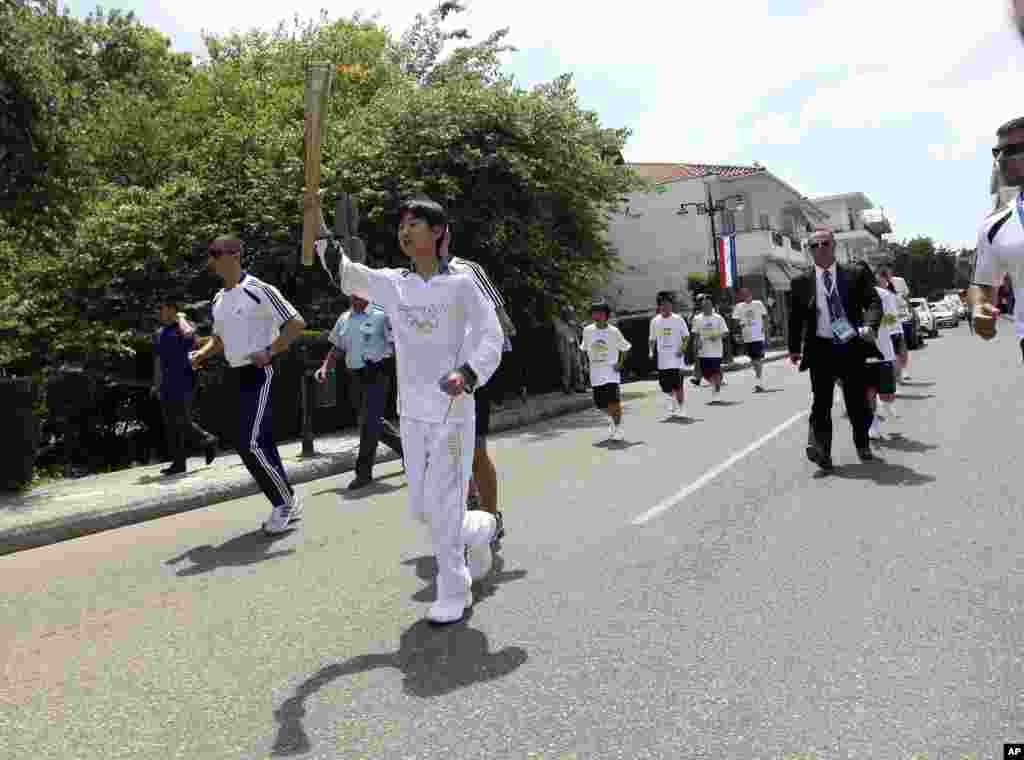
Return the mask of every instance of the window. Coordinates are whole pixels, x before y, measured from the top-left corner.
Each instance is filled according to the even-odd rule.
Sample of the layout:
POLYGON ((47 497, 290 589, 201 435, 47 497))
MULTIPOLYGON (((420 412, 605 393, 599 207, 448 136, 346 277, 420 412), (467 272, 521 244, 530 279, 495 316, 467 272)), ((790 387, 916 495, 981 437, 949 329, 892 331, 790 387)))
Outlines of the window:
POLYGON ((721 212, 722 233, 728 235, 735 234, 736 230, 735 212, 731 209, 726 209, 721 212))

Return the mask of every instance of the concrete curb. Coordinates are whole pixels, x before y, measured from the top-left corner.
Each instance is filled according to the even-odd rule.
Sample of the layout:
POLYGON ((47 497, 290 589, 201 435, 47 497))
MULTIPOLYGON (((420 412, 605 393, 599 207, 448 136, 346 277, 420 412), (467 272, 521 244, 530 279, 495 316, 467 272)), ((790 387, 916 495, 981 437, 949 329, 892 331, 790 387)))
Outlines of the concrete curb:
MULTIPOLYGON (((171 482, 159 479, 140 496, 118 493, 110 476, 98 475, 80 479, 61 496, 46 488, 0 504, 0 556, 205 507, 260 493, 259 489, 243 466, 221 463, 214 480, 196 470, 192 484, 187 479, 171 482), (54 503, 71 501, 67 507, 54 503), (75 501, 82 502, 81 507, 74 506, 75 501)), ((589 409, 593 404, 591 394, 576 393, 535 398, 521 407, 493 411, 491 429, 493 433, 519 428, 540 421, 589 409)), ((326 444, 318 439, 319 454, 307 459, 286 457, 285 465, 290 481, 297 485, 354 470, 358 442, 333 452, 321 450, 326 444)), ((398 456, 381 445, 376 462, 396 461, 398 456)), ((730 372, 745 368, 748 362, 734 362, 723 369, 730 372)), ((784 358, 785 354, 765 356, 766 362, 784 358)), ((282 448, 296 443, 279 443, 282 448)), ((692 376, 692 370, 684 370, 684 374, 692 376)), ((636 381, 648 381, 652 378, 641 378, 636 381)), ((328 440, 342 441, 341 436, 328 440)))

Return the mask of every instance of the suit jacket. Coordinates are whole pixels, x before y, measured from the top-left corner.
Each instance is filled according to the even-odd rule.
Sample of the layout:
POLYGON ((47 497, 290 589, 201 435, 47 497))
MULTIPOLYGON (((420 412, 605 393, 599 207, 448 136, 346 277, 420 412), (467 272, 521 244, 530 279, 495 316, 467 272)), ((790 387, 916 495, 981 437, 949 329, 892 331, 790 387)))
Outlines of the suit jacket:
MULTIPOLYGON (((816 283, 816 271, 813 267, 809 273, 800 275, 792 280, 788 343, 789 352, 802 354, 799 370, 804 371, 813 365, 817 358, 815 353, 818 313, 816 283)), ((836 286, 848 320, 855 329, 867 325, 878 331, 881 322, 882 312, 881 300, 875 288, 875 280, 869 269, 858 267, 849 267, 836 263, 836 286)), ((871 356, 881 357, 874 343, 858 336, 850 340, 849 349, 858 352, 865 359, 871 356)))

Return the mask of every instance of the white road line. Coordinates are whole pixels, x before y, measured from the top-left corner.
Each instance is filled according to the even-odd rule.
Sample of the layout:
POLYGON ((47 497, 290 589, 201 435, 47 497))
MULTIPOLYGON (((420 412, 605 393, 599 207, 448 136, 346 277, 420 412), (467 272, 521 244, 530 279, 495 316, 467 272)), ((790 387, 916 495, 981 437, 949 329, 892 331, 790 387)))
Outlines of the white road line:
POLYGON ((777 436, 801 419, 809 415, 809 410, 794 415, 745 448, 705 473, 695 481, 631 521, 633 525, 642 525, 667 511, 681 502, 688 496, 701 488, 733 465, 777 436))

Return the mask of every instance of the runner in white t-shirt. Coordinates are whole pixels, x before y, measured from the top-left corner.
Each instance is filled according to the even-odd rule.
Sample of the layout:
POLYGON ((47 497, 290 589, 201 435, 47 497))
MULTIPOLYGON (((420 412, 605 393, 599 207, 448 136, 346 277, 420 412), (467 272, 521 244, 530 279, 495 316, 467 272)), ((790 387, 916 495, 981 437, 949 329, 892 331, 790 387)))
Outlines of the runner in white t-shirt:
POLYGON ((610 419, 609 438, 613 440, 622 440, 624 436, 622 429, 622 407, 619 387, 623 363, 631 345, 616 327, 608 323, 611 310, 609 304, 602 301, 592 304, 591 313, 594 322, 584 328, 581 349, 589 359, 591 384, 595 406, 608 414, 610 419))
MULTIPOLYGON (((996 336, 998 291, 1004 275, 1008 273, 1013 283, 1016 303, 1016 327, 1021 349, 1024 356, 1024 192, 1018 192, 1013 201, 987 217, 980 228, 976 256, 975 270, 969 300, 973 312, 975 333, 987 341, 996 336)), ((1024 116, 1003 124, 997 131, 997 146, 992 150, 1004 187, 1017 188, 1024 186, 1024 116)))
POLYGON ((753 300, 750 288, 742 288, 737 292, 742 301, 734 307, 733 318, 741 324, 744 343, 747 355, 750 359, 756 376, 754 392, 763 392, 762 378, 765 343, 765 335, 764 322, 769 312, 761 300, 753 300))
POLYGON ((885 420, 892 418, 891 405, 895 397, 895 366, 896 356, 892 336, 897 331, 903 332, 899 320, 899 309, 897 296, 885 287, 876 287, 882 304, 883 313, 876 339, 876 347, 880 356, 868 357, 865 362, 866 386, 868 406, 874 416, 868 434, 871 439, 882 439, 877 401, 879 397, 886 406, 885 420))
POLYGON ((649 355, 652 359, 657 352, 659 383, 662 390, 668 397, 668 412, 670 416, 682 415, 685 401, 685 392, 681 369, 685 362, 685 352, 690 333, 685 321, 681 316, 672 312, 673 300, 670 292, 662 292, 657 295, 657 304, 658 314, 650 321, 649 348, 649 355))
POLYGON ((713 387, 711 403, 716 403, 720 392, 722 381, 721 365, 724 348, 723 338, 728 334, 728 327, 723 317, 715 312, 711 298, 705 298, 701 304, 702 312, 692 320, 692 333, 697 339, 697 353, 699 357, 703 376, 713 387))

